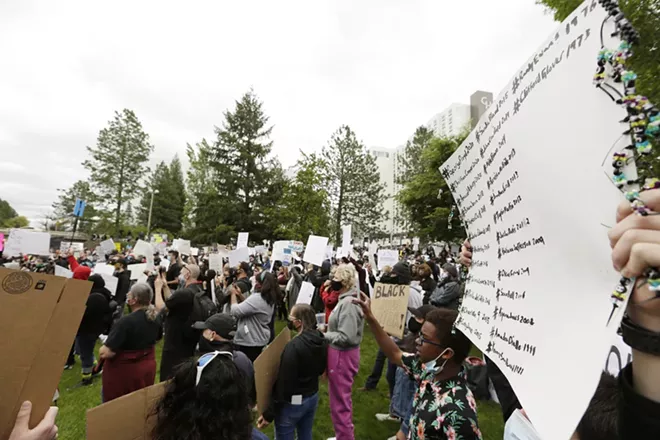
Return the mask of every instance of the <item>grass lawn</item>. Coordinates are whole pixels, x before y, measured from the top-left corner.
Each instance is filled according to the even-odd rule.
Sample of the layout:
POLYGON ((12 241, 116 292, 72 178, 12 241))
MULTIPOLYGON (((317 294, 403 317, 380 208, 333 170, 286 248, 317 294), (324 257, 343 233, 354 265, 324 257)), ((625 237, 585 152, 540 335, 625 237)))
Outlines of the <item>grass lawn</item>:
MULTIPOLYGON (((362 387, 371 371, 377 351, 377 346, 371 333, 365 327, 365 335, 361 350, 360 369, 354 385, 353 402, 355 431, 356 439, 361 440, 365 439, 384 440, 395 434, 398 428, 398 423, 376 421, 374 414, 387 412, 389 406, 388 389, 384 374, 375 392, 358 392, 358 388, 362 387)), ((98 377, 93 385, 86 387, 74 387, 80 380, 80 363, 78 358, 76 365, 72 370, 64 371, 59 384, 60 397, 58 403, 60 410, 57 422, 59 429, 59 439, 64 440, 79 440, 85 438, 86 410, 100 404, 101 381, 98 377)), ((503 425, 500 406, 492 402, 479 402, 478 411, 479 424, 486 440, 498 440, 503 438, 503 425)), ((334 435, 329 406, 327 383, 322 382, 320 386, 320 401, 315 420, 314 433, 314 440, 324 440, 334 435)), ((159 365, 162 342, 157 347, 157 360, 159 365)), ((265 431, 271 438, 275 438, 271 426, 265 431)), ((277 322, 278 331, 285 326, 282 322, 277 322)))

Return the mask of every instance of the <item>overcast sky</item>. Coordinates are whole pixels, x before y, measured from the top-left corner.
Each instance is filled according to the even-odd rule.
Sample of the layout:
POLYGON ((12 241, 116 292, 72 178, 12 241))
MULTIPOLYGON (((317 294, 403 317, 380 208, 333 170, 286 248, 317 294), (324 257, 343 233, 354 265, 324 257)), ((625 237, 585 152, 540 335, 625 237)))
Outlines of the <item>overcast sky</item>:
POLYGON ((318 151, 340 124, 349 124, 366 145, 393 148, 404 143, 416 128, 453 102, 468 102, 469 95, 479 88, 497 93, 557 25, 535 0, 439 0, 169 1, 70 1, 2 0, 0 10, 0 198, 8 200, 18 212, 34 221, 48 212, 60 189, 88 176, 80 164, 86 157, 85 147, 92 144, 115 110, 134 109, 156 148, 152 161, 169 160, 176 154, 185 159, 185 144, 213 137, 213 126, 222 124, 222 112, 252 86, 262 101, 273 126, 274 152, 286 168, 295 162, 298 150, 318 151))

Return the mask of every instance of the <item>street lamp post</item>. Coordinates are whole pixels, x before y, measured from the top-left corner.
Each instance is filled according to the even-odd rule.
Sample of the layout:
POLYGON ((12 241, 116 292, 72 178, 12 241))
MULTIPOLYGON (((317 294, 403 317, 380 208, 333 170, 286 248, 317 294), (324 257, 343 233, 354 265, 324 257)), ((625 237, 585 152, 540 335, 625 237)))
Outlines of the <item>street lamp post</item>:
POLYGON ((147 240, 149 240, 150 233, 151 229, 151 224, 152 214, 154 199, 154 195, 159 193, 158 189, 153 189, 152 191, 150 205, 148 218, 147 233, 147 240))

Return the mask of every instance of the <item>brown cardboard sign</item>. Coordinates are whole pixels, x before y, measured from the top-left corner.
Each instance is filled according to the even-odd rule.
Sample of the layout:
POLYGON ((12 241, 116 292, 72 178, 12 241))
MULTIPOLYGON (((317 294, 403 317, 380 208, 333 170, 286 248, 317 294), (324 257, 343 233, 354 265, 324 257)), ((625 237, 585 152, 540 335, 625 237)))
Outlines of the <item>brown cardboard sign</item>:
POLYGON ((291 335, 289 329, 285 327, 273 341, 259 356, 254 363, 256 394, 257 392, 257 407, 260 415, 267 409, 271 396, 273 386, 277 378, 282 354, 286 345, 291 340, 291 335))
POLYGON ((406 323, 405 319, 407 315, 408 300, 410 293, 410 287, 406 285, 399 285, 376 283, 374 289, 374 293, 371 299, 371 307, 374 315, 380 324, 388 334, 403 339, 406 323))
POLYGON ((87 411, 87 422, 86 426, 87 432, 86 440, 149 440, 156 421, 154 411, 155 406, 165 393, 167 382, 162 382, 116 399, 87 411))
POLYGON ((33 404, 30 427, 36 426, 44 416, 52 401, 69 352, 79 326, 92 285, 87 281, 69 279, 37 273, 18 271, 0 268, 0 335, 0 359, 9 360, 0 364, 0 440, 7 440, 12 429, 22 401, 30 400, 33 404))

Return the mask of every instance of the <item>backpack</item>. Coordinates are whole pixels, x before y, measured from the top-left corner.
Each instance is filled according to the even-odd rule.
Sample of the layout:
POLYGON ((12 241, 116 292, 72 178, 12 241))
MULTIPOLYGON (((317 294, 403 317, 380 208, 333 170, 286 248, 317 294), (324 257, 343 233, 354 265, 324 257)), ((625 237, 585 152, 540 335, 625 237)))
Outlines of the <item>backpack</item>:
POLYGON ((218 310, 216 304, 207 296, 205 291, 200 287, 202 286, 198 284, 196 285, 199 290, 193 297, 193 306, 189 321, 193 324, 200 321, 206 321, 211 316, 217 313, 218 310))

